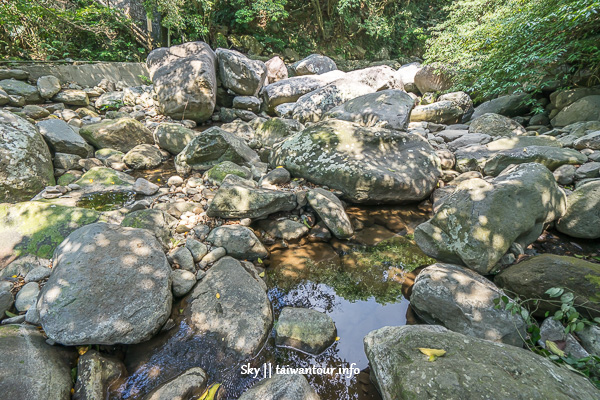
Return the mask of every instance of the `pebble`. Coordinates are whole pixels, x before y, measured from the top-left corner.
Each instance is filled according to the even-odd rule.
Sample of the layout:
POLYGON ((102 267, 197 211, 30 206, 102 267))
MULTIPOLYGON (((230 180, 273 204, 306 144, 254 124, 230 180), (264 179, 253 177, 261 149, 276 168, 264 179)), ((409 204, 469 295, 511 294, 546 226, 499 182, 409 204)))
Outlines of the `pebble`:
POLYGON ((180 186, 182 185, 184 181, 182 177, 175 175, 168 178, 167 184, 170 186, 180 186))

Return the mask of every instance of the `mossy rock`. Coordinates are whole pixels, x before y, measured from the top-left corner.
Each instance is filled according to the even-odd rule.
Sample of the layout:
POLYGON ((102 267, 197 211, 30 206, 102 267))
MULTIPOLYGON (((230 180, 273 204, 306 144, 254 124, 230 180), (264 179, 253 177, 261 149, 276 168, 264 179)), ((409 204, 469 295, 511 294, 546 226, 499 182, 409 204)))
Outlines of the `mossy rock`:
POLYGON ((231 174, 236 175, 244 179, 250 179, 252 176, 250 169, 246 167, 240 166, 230 161, 224 161, 215 166, 211 168, 205 173, 204 178, 208 180, 211 184, 220 184, 224 179, 227 175, 231 174))
POLYGON ((171 233, 169 227, 171 225, 176 221, 174 217, 161 210, 155 209, 147 209, 131 212, 125 216, 121 223, 122 226, 150 230, 162 245, 164 249, 168 249, 171 237, 171 233))
POLYGON ((75 182, 79 177, 71 173, 67 172, 59 177, 57 180, 57 184, 63 186, 67 186, 67 185, 75 182))
POLYGON ((105 167, 94 167, 88 171, 78 180, 74 182, 82 187, 99 186, 127 186, 135 184, 135 179, 128 174, 105 167))
POLYGON ((14 204, 0 204, 0 267, 6 266, 11 259, 30 254, 46 259, 51 258, 56 247, 73 231, 82 226, 93 223, 99 220, 101 214, 96 211, 80 208, 63 206, 41 201, 33 201, 14 204))
MULTIPOLYGON (((536 256, 508 268, 495 277, 494 282, 509 294, 515 294, 524 299, 536 299, 551 300, 545 293, 549 288, 560 287, 575 294, 575 306, 580 313, 588 318, 600 317, 600 264, 588 262, 579 258, 549 254, 536 256), (585 304, 585 308, 580 307, 585 304)), ((553 313, 560 309, 560 304, 551 304, 546 301, 540 301, 533 315, 543 317, 546 311, 553 313)))

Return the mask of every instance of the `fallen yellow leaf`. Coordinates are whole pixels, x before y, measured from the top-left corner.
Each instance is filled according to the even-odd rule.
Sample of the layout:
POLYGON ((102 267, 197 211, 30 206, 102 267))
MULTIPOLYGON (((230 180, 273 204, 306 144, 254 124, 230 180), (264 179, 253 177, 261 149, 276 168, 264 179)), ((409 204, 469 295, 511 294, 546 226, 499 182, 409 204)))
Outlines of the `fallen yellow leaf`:
POLYGON ((564 357, 566 356, 565 352, 559 349, 555 342, 548 340, 546 340, 545 345, 546 343, 546 348, 551 352, 559 356, 560 357, 564 357))
POLYGON ((338 335, 335 339, 335 341, 339 341, 340 339, 340 338, 338 335))
POLYGON ((217 383, 214 383, 208 387, 198 400, 214 400, 217 392, 221 384, 217 383))
POLYGON ((259 274, 259 275, 261 278, 265 276, 265 272, 264 271, 259 274))
POLYGON ((13 275, 12 278, 17 278, 17 275, 13 275))
POLYGON ((218 293, 216 293, 216 298, 219 299, 220 298, 220 294, 218 293))
POLYGON ((428 356, 429 356, 429 361, 435 361, 437 357, 441 357, 445 355, 447 351, 440 349, 422 348, 418 348, 419 351, 428 356))

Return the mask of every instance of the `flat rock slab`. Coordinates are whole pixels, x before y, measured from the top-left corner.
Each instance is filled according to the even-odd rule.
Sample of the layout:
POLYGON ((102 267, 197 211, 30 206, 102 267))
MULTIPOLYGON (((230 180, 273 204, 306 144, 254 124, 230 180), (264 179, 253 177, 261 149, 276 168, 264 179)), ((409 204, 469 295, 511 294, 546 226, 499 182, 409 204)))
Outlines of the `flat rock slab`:
POLYGON ((102 223, 95 223, 74 231, 55 251, 53 261, 53 272, 40 294, 37 305, 42 326, 49 338, 66 345, 105 344, 110 345, 119 343, 128 344, 137 343, 148 339, 160 329, 170 314, 172 298, 170 277, 171 269, 157 239, 147 230, 130 228, 102 223))
POLYGON ((513 346, 470 337, 447 330, 440 326, 409 325, 397 327, 386 327, 370 332, 364 339, 365 350, 371 366, 371 379, 376 382, 384 400, 393 400, 408 398, 417 400, 442 399, 483 399, 491 397, 497 399, 532 399, 581 400, 598 398, 600 393, 587 378, 559 366, 548 359, 523 349, 513 346), (432 362, 417 348, 429 348, 446 350, 446 354, 432 362))

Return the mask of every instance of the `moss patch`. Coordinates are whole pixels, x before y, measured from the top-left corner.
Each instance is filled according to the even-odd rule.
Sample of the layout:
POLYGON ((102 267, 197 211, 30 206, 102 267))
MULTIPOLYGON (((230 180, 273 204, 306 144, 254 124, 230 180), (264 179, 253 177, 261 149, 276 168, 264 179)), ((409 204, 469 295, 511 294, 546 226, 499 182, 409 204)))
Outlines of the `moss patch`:
POLYGON ((21 256, 30 254, 45 258, 51 258, 55 249, 71 232, 82 226, 98 221, 100 214, 96 211, 73 207, 62 206, 44 202, 33 202, 19 203, 11 206, 5 205, 0 206, 0 236, 17 239, 12 249, 4 248, 1 243, 2 253, 12 250, 14 255, 21 256))
POLYGON ((134 178, 124 173, 105 167, 94 167, 88 171, 78 180, 75 183, 83 187, 87 187, 95 185, 108 186, 120 186, 132 185, 134 182, 134 178))

